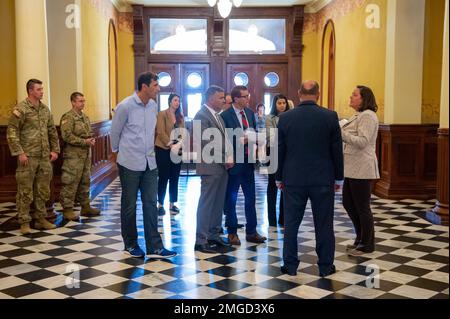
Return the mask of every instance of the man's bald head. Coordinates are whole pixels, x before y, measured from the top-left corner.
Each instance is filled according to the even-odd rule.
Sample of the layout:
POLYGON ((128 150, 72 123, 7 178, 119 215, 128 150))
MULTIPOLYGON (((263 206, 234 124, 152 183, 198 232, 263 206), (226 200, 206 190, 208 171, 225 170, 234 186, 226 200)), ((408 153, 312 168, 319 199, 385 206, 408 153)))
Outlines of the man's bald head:
POLYGON ((317 102, 320 96, 319 85, 316 81, 310 80, 306 80, 308 81, 303 82, 299 91, 299 95, 300 101, 308 101, 312 100, 317 102))

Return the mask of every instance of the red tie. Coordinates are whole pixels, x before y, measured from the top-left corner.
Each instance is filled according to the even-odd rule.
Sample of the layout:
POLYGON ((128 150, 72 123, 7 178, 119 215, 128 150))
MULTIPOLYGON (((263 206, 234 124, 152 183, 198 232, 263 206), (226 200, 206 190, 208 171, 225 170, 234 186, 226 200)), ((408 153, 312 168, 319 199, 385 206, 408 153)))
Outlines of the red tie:
POLYGON ((248 129, 249 127, 249 125, 245 115, 244 111, 241 111, 240 113, 242 117, 242 123, 244 131, 248 129))
MULTIPOLYGON (((249 125, 244 112, 243 109, 240 113, 242 118, 242 122, 243 128, 244 131, 248 129, 249 127, 249 125)), ((245 144, 244 147, 244 151, 246 156, 248 156, 249 152, 248 148, 248 144, 245 144)))

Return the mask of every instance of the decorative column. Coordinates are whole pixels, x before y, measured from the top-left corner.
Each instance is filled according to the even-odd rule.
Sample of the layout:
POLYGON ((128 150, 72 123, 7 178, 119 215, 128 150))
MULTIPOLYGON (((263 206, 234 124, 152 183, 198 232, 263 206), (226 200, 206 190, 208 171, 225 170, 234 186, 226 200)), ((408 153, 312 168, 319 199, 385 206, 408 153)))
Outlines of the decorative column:
POLYGON ((386 69, 385 94, 385 124, 421 124, 422 100, 423 63, 424 43, 425 17, 425 0, 388 0, 387 17, 386 69))
POLYGON ((380 125, 378 157, 380 165, 380 180, 375 184, 374 192, 377 196, 394 199, 410 198, 425 199, 435 198, 436 187, 437 125, 422 125, 422 96, 425 20, 425 0, 388 0, 387 9, 386 77, 385 82, 385 113, 384 124, 380 125))
POLYGON ((16 46, 17 80, 17 97, 19 102, 27 97, 26 84, 29 79, 34 78, 42 80, 44 88, 44 94, 43 103, 51 107, 50 102, 50 91, 49 68, 47 31, 46 10, 46 0, 15 0, 16 46))
POLYGON ((55 125, 59 125, 62 115, 71 109, 70 94, 76 91, 82 91, 82 87, 78 87, 78 82, 82 75, 77 68, 78 64, 77 39, 77 30, 81 30, 80 21, 80 7, 71 0, 46 0, 46 8, 48 44, 49 51, 48 55, 49 59, 49 75, 51 79, 50 86, 50 94, 52 105, 52 113, 55 121, 55 125))
POLYGON ((449 0, 446 0, 444 31, 443 59, 442 68, 441 98, 440 109, 440 127, 438 130, 438 146, 437 169, 437 200, 436 205, 432 211, 427 214, 427 218, 434 223, 448 225, 449 219, 449 137, 449 69, 449 13, 449 0))

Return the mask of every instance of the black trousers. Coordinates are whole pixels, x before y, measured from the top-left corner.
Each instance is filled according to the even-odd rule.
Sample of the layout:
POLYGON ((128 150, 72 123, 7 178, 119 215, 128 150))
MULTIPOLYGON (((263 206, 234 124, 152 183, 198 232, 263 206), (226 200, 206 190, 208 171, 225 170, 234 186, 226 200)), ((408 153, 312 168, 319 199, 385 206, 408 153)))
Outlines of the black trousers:
POLYGON ((170 154, 170 150, 166 150, 158 147, 155 147, 156 160, 158 169, 158 201, 162 206, 165 200, 167 185, 169 182, 169 198, 171 203, 174 203, 178 201, 178 184, 180 173, 181 167, 181 163, 175 164, 171 161, 170 154))
MULTIPOLYGON (((267 193, 268 216, 269 226, 276 226, 277 222, 276 206, 278 191, 276 184, 276 174, 269 174, 268 180, 267 193)), ((278 224, 284 225, 284 209, 283 196, 283 192, 281 192, 279 207, 279 211, 278 224)))
POLYGON ((343 205, 354 225, 356 236, 355 242, 358 246, 358 249, 367 252, 373 252, 375 248, 374 223, 373 215, 370 206, 372 180, 364 179, 357 179, 345 178, 343 189, 343 205))

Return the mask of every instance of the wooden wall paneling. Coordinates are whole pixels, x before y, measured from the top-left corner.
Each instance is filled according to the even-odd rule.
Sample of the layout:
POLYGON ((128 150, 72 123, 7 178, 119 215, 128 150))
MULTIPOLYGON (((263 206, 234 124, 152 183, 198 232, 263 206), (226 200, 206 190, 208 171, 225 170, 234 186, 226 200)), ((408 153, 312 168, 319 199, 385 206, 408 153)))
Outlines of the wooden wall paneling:
POLYGON ((135 66, 135 83, 139 74, 147 71, 146 56, 148 39, 145 37, 147 33, 144 28, 143 11, 144 6, 139 6, 135 5, 133 8, 133 17, 134 39, 134 45, 133 43, 135 66))
POLYGON ((437 148, 437 125, 388 125, 380 124, 379 139, 380 146, 378 155, 380 164, 380 180, 376 183, 374 191, 376 195, 384 198, 399 199, 405 198, 418 199, 428 199, 435 198, 436 190, 436 174, 437 148))
POLYGON ((16 191, 14 186, 15 184, 15 171, 17 163, 16 162, 16 158, 11 157, 6 137, 7 126, 0 126, 0 159, 1 163, 0 170, 0 202, 6 202, 8 201, 15 202, 15 197, 16 191))
POLYGON ((302 81, 301 71, 302 67, 303 34, 304 8, 303 6, 294 6, 294 10, 290 19, 291 21, 289 24, 290 28, 288 30, 289 38, 287 39, 291 41, 286 43, 291 45, 286 47, 290 51, 288 64, 289 69, 288 76, 288 89, 286 93, 288 98, 294 102, 296 106, 299 102, 297 93, 302 81))
POLYGON ((211 50, 210 79, 210 83, 216 85, 223 86, 226 80, 226 74, 225 69, 226 65, 225 62, 228 37, 226 31, 226 26, 228 25, 228 21, 220 18, 215 18, 212 23, 213 23, 210 34, 211 40, 211 50))
MULTIPOLYGON (((91 195, 94 197, 106 186, 117 177, 117 172, 116 165, 110 161, 111 153, 110 132, 111 120, 92 124, 96 144, 92 149, 91 195)), ((2 159, 2 163, 0 171, 0 202, 15 202, 15 196, 17 188, 15 178, 15 172, 17 165, 16 158, 11 156, 6 140, 6 126, 0 126, 0 159, 2 159)), ((63 162, 63 154, 60 154, 59 158, 53 165, 54 177, 52 181, 52 187, 51 202, 49 206, 54 202, 59 200, 59 193, 61 186, 60 178, 61 174, 61 169, 63 162)), ((59 127, 57 127, 60 140, 60 145, 63 146, 59 127)))

